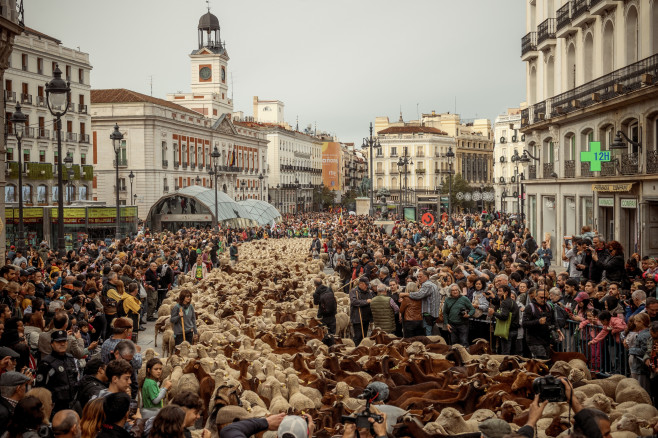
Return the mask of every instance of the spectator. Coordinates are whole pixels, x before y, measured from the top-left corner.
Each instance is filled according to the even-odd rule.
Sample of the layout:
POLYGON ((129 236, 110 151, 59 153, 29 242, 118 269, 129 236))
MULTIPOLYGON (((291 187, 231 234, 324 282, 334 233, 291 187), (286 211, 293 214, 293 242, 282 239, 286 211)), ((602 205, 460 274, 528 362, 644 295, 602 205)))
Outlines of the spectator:
POLYGON ((108 382, 108 388, 101 390, 98 394, 97 398, 103 398, 110 394, 117 393, 129 393, 131 386, 131 377, 133 372, 133 368, 127 360, 121 359, 117 359, 109 362, 106 367, 105 372, 108 382))
POLYGON ((146 377, 141 389, 143 407, 142 416, 145 418, 156 415, 159 409, 164 406, 164 398, 173 383, 169 380, 164 381, 161 389, 158 385, 161 379, 163 366, 161 360, 157 358, 151 358, 146 365, 146 377))
POLYGON ((124 392, 120 392, 110 394, 103 399, 103 410, 106 418, 102 421, 100 433, 97 436, 97 438, 119 438, 123 437, 128 438, 132 437, 124 427, 129 419, 130 408, 131 400, 129 395, 124 392))
POLYGON ((105 414, 103 409, 104 403, 104 398, 97 398, 87 403, 84 407, 80 423, 81 434, 80 438, 96 438, 101 429, 101 426, 105 419, 105 414))
POLYGON ((40 428, 44 427, 44 418, 41 401, 37 397, 30 396, 22 399, 16 404, 13 415, 7 427, 7 432, 2 438, 40 438, 43 433, 40 428))
POLYGON ((526 343, 534 359, 550 359, 550 344, 553 330, 557 335, 560 342, 564 339, 561 329, 557 329, 553 311, 550 306, 546 303, 547 295, 547 291, 541 290, 535 294, 535 298, 523 312, 523 326, 525 330, 526 343))
POLYGON ((107 385, 106 384, 108 380, 106 373, 106 364, 99 358, 94 358, 86 362, 84 370, 84 374, 80 382, 77 396, 77 400, 83 408, 91 399, 92 399, 98 396, 101 391, 107 389, 107 385))
POLYGON ((629 351, 629 365, 631 373, 631 377, 636 379, 640 385, 651 395, 651 390, 649 380, 649 368, 645 366, 643 358, 648 348, 652 343, 652 339, 649 327, 651 323, 649 317, 646 313, 642 313, 630 318, 627 328, 630 331, 624 341, 624 345, 629 351))
POLYGON ((47 425, 50 424, 50 419, 52 415, 53 408, 52 395, 50 391, 44 388, 33 388, 24 395, 27 397, 32 396, 37 398, 41 401, 42 405, 42 409, 44 420, 43 424, 47 425))
MULTIPOLYGON (((409 294, 410 299, 421 300, 422 306, 423 326, 427 336, 431 335, 434 323, 438 317, 440 309, 440 295, 437 286, 429 280, 429 276, 427 270, 419 270, 417 273, 418 282, 420 286, 419 291, 409 294)), ((406 297, 405 292, 399 296, 406 297)), ((448 324, 451 324, 450 319, 448 319, 448 324)))
POLYGON ((30 379, 28 376, 14 371, 8 371, 0 376, 0 430, 6 430, 11 418, 13 417, 15 408, 19 401, 25 397, 27 389, 26 386, 30 379))
POLYGON ((196 318, 194 307, 191 303, 192 297, 192 291, 185 289, 179 293, 178 301, 171 309, 171 315, 170 320, 174 327, 175 345, 178 345, 185 340, 192 344, 194 343, 194 339, 198 333, 197 331, 196 318))
POLYGON ((387 295, 387 286, 382 283, 377 286, 377 295, 372 299, 370 304, 373 321, 373 327, 377 327, 387 333, 393 333, 395 329, 395 314, 399 312, 399 308, 392 298, 387 295))
POLYGON ((447 329, 451 335, 451 343, 456 344, 458 343, 464 346, 468 346, 468 336, 469 328, 468 319, 474 315, 475 309, 466 296, 462 295, 458 285, 453 283, 449 288, 450 295, 446 298, 443 308, 444 319, 447 320, 447 329))
MULTIPOLYGON (((399 314, 400 321, 402 322, 404 331, 404 337, 407 338, 418 336, 422 336, 426 333, 423 327, 422 314, 422 305, 421 301, 411 299, 408 294, 419 291, 416 283, 411 282, 407 284, 406 289, 407 294, 401 299, 401 302, 399 314)), ((440 312, 439 317, 440 322, 443 322, 443 314, 440 312)))
POLYGON ((76 412, 72 410, 65 410, 57 412, 53 418, 52 427, 53 433, 56 438, 80 438, 81 432, 80 418, 76 412))

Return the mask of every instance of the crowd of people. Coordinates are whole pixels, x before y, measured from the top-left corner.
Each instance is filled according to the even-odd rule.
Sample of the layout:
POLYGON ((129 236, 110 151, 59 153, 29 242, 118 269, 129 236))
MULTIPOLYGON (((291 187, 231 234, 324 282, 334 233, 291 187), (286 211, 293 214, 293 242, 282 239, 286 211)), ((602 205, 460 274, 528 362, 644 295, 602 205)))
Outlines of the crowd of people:
MULTIPOLYGON (((257 239, 309 238, 309 258, 321 258, 340 276, 343 291, 350 296, 350 333, 357 345, 375 328, 403 337, 441 334, 449 343, 466 345, 477 337, 488 340, 498 353, 548 359, 552 350, 579 345, 593 364, 612 359, 601 350, 609 348, 611 338, 628 356, 630 372, 652 396, 658 396, 658 341, 658 302, 656 298, 657 260, 633 254, 626 260, 620 243, 605 240, 586 226, 579 235, 558 243, 560 254, 552 253, 550 235, 538 242, 520 222, 501 214, 459 215, 431 226, 407 222, 384 226, 367 217, 317 213, 290 216, 276 226, 245 229, 181 229, 175 233, 141 230, 138 235, 116 241, 83 239, 74 250, 61 254, 44 243, 23 253, 12 245, 0 273, 0 431, 8 431, 7 438, 48 431, 56 436, 152 436, 183 436, 199 417, 202 402, 197 394, 181 393, 164 406, 172 382, 161 380, 163 363, 157 358, 147 361, 145 382, 138 386, 137 372, 143 365, 138 333, 155 320, 158 307, 176 286, 180 272, 201 281, 225 257, 238 264, 241 243, 257 239)), ((170 315, 176 343, 197 341, 196 321, 191 292, 177 294, 170 315)), ((314 298, 320 320, 331 335, 336 335, 336 300, 333 291, 317 277, 314 298)), ((284 418, 267 418, 267 423, 252 424, 254 430, 277 430, 284 418)), ((226 428, 226 436, 241 436, 239 429, 226 428)))

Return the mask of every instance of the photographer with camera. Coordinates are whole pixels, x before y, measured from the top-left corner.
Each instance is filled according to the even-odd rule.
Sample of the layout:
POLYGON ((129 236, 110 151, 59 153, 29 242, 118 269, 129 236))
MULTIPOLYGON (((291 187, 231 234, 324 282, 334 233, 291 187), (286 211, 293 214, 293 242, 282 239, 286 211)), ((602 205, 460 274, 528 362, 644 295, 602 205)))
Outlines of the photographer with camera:
POLYGON ((550 359, 550 343, 552 338, 556 338, 560 342, 564 339, 564 335, 556 325, 554 314, 551 308, 547 303, 547 292, 541 288, 535 295, 535 297, 525 309, 523 313, 523 319, 522 323, 525 330, 526 343, 534 359, 550 359))

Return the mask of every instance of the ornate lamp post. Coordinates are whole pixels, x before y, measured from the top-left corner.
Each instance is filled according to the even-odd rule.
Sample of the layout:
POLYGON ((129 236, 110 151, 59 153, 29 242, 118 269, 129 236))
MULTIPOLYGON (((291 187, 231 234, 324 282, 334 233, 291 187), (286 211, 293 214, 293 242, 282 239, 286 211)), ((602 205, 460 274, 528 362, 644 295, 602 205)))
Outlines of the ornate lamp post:
POLYGON ((455 156, 451 146, 449 146, 448 150, 445 155, 448 160, 449 185, 448 211, 448 220, 451 221, 452 211, 452 171, 453 173, 452 166, 452 160, 455 156))
POLYGON ((294 185, 295 195, 295 213, 297 213, 299 209, 299 192, 300 184, 298 178, 296 178, 295 181, 294 185))
POLYGON ((198 174, 195 180, 197 186, 201 185, 202 180, 201 179, 199 175, 198 174))
POLYGON ((370 134, 368 138, 364 138, 363 141, 362 148, 370 148, 370 164, 369 162, 370 170, 370 207, 369 212, 370 216, 374 216, 374 192, 373 157, 373 148, 381 148, 380 142, 377 138, 373 139, 373 126, 371 122, 369 129, 370 134))
POLYGON ((17 235, 18 242, 17 247, 21 254, 25 254, 24 249, 24 243, 25 239, 23 221, 23 189, 22 176, 23 172, 22 155, 22 144, 21 144, 24 133, 27 117, 26 115, 22 113, 20 103, 17 103, 15 112, 11 116, 10 120, 13 125, 15 137, 17 141, 18 157, 19 170, 18 175, 19 210, 19 217, 17 235))
POLYGON ((61 117, 66 114, 69 108, 70 92, 69 82, 64 81, 61 77, 62 73, 57 64, 56 65, 53 74, 53 79, 45 85, 46 99, 49 111, 55 118, 54 128, 57 133, 57 153, 58 193, 58 211, 57 242, 57 248, 61 257, 65 252, 64 223, 63 219, 64 213, 64 200, 62 170, 61 121, 61 117))
POLYGON ((264 177, 262 173, 260 173, 258 177, 259 182, 260 194, 260 199, 262 202, 263 198, 263 183, 264 177))
POLYGON ((71 154, 67 152, 67 156, 63 159, 67 174, 67 181, 66 190, 69 206, 72 202, 73 197, 71 188, 72 186, 72 181, 74 174, 72 169, 73 165, 73 158, 71 154))
POLYGON ((407 193, 408 189, 407 185, 407 181, 408 165, 413 165, 413 159, 407 156, 407 149, 408 148, 404 147, 404 153, 399 159, 397 163, 400 175, 400 185, 401 215, 403 218, 404 212, 404 205, 408 202, 407 193), (404 179, 404 189, 403 186, 403 177, 404 179))
POLYGON ((133 181, 135 177, 135 175, 131 170, 128 176, 130 181, 130 193, 131 205, 135 205, 133 203, 133 181))
POLYGON ((218 190, 217 183, 219 175, 219 161, 221 154, 216 145, 211 153, 212 169, 208 172, 212 180, 214 177, 214 187, 215 203, 213 223, 213 229, 217 228, 218 220, 217 218, 218 214, 218 190))
POLYGON ((245 192, 246 184, 247 184, 245 180, 242 180, 240 185, 242 190, 242 200, 246 199, 245 198, 245 192))
POLYGON ((120 132, 118 124, 115 123, 114 129, 110 136, 115 154, 115 167, 116 171, 115 175, 116 195, 116 216, 115 239, 120 239, 120 212, 119 189, 119 155, 121 146, 121 142, 123 138, 123 134, 120 132))

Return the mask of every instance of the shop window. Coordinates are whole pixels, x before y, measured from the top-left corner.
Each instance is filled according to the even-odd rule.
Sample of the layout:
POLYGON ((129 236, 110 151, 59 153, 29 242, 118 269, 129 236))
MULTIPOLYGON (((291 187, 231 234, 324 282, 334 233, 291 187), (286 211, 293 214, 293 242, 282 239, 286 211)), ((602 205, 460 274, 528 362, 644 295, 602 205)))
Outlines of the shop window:
POLYGON ((23 202, 27 204, 31 204, 32 202, 32 187, 29 185, 24 185, 23 188, 23 202))
POLYGON ((40 204, 46 204, 48 203, 47 190, 47 186, 42 184, 37 187, 37 203, 40 204))
POLYGON ((78 199, 81 200, 88 200, 88 190, 87 186, 83 185, 81 185, 78 189, 78 199))
POLYGON ((16 202, 16 186, 12 184, 8 184, 5 188, 5 203, 11 203, 16 202))

